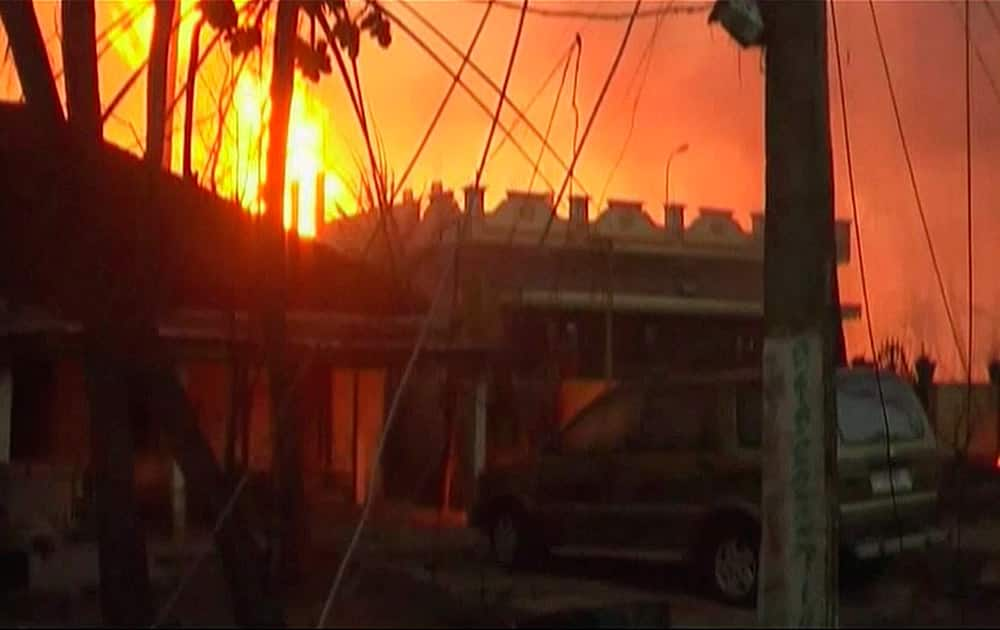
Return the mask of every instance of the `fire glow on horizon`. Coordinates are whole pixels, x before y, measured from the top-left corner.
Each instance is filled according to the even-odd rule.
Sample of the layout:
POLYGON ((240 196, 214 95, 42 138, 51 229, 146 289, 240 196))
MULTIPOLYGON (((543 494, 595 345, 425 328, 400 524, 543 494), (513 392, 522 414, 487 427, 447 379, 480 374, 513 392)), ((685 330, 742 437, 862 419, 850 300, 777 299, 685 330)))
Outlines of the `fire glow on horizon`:
MULTIPOLYGON (((228 98, 210 87, 209 81, 198 78, 195 94, 195 129, 192 140, 192 164, 197 176, 223 196, 237 199, 252 212, 261 212, 260 192, 262 183, 266 180, 267 124, 269 116, 270 56, 254 50, 245 61, 231 56, 224 41, 207 59, 199 75, 212 74, 222 79, 217 84, 229 83, 242 65, 242 70, 232 87, 232 104, 222 121, 221 142, 215 142, 219 124, 219 102, 228 98), (213 170, 208 179, 198 175, 198 168, 213 170), (218 155, 213 161, 213 147, 218 155)), ((331 212, 334 205, 349 215, 356 210, 356 200, 351 197, 338 175, 345 161, 343 155, 332 149, 327 140, 331 115, 311 84, 297 74, 288 130, 284 216, 285 229, 291 229, 291 190, 293 182, 299 182, 299 211, 298 232, 305 237, 314 237, 317 232, 315 206, 317 173, 324 172, 324 216, 331 212)), ((125 14, 139 14, 137 19, 119 25, 110 35, 114 50, 133 71, 147 60, 153 27, 153 13, 149 0, 121 0, 110 9, 110 21, 115 22, 125 14)), ((199 14, 196 0, 180 0, 177 15, 182 19, 177 32, 175 90, 184 89, 191 39, 199 14)), ((183 102, 182 98, 173 111, 171 168, 180 172, 183 146, 183 102)), ((264 19, 262 23, 265 52, 272 37, 273 21, 264 19)), ((202 29, 201 42, 203 56, 213 29, 202 29)), ((248 0, 235 0, 244 22, 248 0)))

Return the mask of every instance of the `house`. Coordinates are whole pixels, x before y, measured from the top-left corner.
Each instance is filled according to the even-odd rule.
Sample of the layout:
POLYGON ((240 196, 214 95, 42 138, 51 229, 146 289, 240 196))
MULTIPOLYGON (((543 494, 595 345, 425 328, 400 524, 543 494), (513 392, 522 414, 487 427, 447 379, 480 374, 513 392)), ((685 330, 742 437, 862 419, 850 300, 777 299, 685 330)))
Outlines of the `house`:
MULTIPOLYGON (((147 308, 196 411, 202 436, 227 472, 266 473, 271 465, 272 439, 268 385, 259 320, 260 229, 253 216, 191 183, 146 165, 124 151, 105 144, 96 151, 80 146, 65 129, 40 128, 22 106, 1 106, 0 111, 0 167, 4 194, 0 201, 0 248, 8 254, 0 274, 0 484, 5 506, 21 521, 43 521, 44 528, 66 530, 87 506, 79 504, 90 461, 90 423, 84 364, 87 321, 110 323, 129 306, 147 308)), ((302 458, 309 497, 319 500, 340 497, 347 505, 365 502, 377 443, 393 392, 423 326, 427 302, 388 275, 315 242, 300 240, 288 237, 287 351, 297 369, 294 401, 305 423, 302 458)), ((189 493, 140 397, 130 401, 138 494, 151 523, 169 527, 189 493)), ((463 351, 432 326, 421 359, 475 372, 479 353, 467 343, 463 351)))
MULTIPOLYGON (((477 339, 491 347, 489 385, 485 403, 469 393, 480 384, 466 383, 465 414, 471 418, 476 405, 488 407, 486 456, 467 466, 460 486, 466 494, 480 469, 531 446, 552 430, 551 418, 567 419, 612 382, 656 369, 685 370, 760 365, 763 329, 763 214, 752 213, 749 230, 738 222, 732 209, 703 207, 689 221, 683 205, 664 207, 662 226, 653 221, 640 202, 612 199, 598 216, 592 216, 587 197, 570 197, 568 218, 554 216, 552 194, 512 191, 491 212, 485 209, 483 188, 466 187, 461 207, 452 192, 435 183, 422 210, 412 195, 392 210, 395 238, 373 235, 379 223, 375 215, 325 225, 319 237, 334 246, 358 240, 379 243, 367 253, 375 260, 403 260, 415 286, 430 295, 444 273, 450 292, 440 318, 456 339, 477 339)), ((837 262, 847 264, 850 256, 849 222, 836 222, 837 262)), ((410 430, 404 422, 395 437, 410 441, 432 421, 424 417, 410 430)), ((858 306, 844 306, 845 318, 857 317, 858 306)), ((419 456, 413 454, 412 475, 420 475, 419 456)))

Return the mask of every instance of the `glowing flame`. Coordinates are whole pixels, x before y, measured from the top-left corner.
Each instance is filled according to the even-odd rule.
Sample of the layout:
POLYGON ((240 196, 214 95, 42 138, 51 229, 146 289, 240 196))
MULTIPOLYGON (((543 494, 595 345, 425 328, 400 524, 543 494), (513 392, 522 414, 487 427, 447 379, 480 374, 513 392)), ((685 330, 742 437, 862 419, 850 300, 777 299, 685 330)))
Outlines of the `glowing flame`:
MULTIPOLYGON (((269 118, 270 56, 265 48, 264 56, 254 51, 233 87, 232 106, 223 120, 222 142, 218 143, 216 163, 212 163, 213 141, 219 131, 218 116, 211 116, 219 105, 199 79, 195 94, 195 129, 192 139, 192 163, 195 173, 212 169, 208 177, 199 177, 223 196, 237 199, 252 212, 260 211, 261 186, 266 178, 267 124, 269 118)), ((297 229, 302 236, 313 237, 317 232, 315 209, 317 172, 324 172, 324 216, 331 216, 334 206, 353 214, 355 203, 336 174, 342 153, 329 147, 327 121, 332 117, 310 84, 297 75, 291 108, 287 147, 284 222, 286 229, 291 229, 291 184, 299 182, 299 219, 297 229)), ((110 20, 117 21, 125 14, 138 14, 138 18, 119 25, 112 34, 114 49, 132 70, 138 68, 147 60, 153 27, 154 13, 149 0, 122 0, 110 13, 110 20)), ((178 14, 183 17, 177 36, 177 90, 184 86, 194 25, 200 17, 195 0, 181 0, 178 14)), ((221 42, 198 73, 212 84, 217 97, 227 78, 226 58, 234 72, 241 62, 217 51, 226 43, 221 42)), ((184 109, 183 98, 173 112, 173 168, 179 169, 183 144, 182 134, 184 109)), ((201 51, 203 56, 213 30, 207 26, 202 30, 201 51)), ((242 11, 248 0, 236 0, 237 9, 242 11)), ((265 20, 264 29, 274 28, 265 20)), ((273 40, 266 32, 265 42, 273 40)))

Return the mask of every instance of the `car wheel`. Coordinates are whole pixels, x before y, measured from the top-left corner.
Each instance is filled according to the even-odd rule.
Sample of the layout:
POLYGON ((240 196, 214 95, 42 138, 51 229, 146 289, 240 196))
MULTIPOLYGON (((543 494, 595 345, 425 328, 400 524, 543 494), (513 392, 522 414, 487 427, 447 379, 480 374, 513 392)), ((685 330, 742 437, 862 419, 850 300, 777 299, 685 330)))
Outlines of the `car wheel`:
POLYGON ((753 530, 727 528, 720 531, 706 548, 705 567, 709 583, 716 596, 726 603, 752 608, 756 600, 759 572, 759 535, 753 530))

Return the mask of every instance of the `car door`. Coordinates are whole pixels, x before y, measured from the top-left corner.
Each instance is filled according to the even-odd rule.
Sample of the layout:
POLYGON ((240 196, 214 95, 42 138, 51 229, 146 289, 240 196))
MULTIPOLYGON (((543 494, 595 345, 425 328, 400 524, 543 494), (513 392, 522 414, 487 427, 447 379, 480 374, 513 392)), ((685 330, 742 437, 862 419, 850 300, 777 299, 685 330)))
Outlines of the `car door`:
POLYGON ((704 385, 654 385, 646 388, 641 412, 637 438, 630 441, 627 451, 616 456, 611 475, 614 483, 609 501, 618 515, 620 525, 616 530, 614 545, 645 553, 675 551, 687 546, 692 529, 711 503, 714 470, 718 464, 719 455, 716 451, 717 402, 711 387, 704 385))
POLYGON ((616 456, 622 453, 638 422, 638 413, 641 403, 641 391, 619 387, 583 409, 563 430, 550 448, 544 449, 539 465, 537 494, 538 506, 546 530, 556 546, 591 547, 605 545, 616 524, 608 505, 611 466, 616 456))

